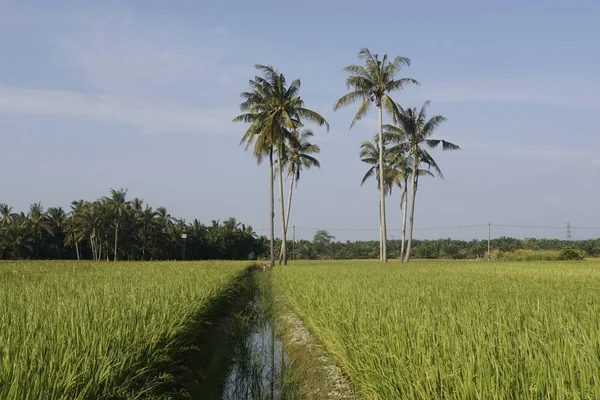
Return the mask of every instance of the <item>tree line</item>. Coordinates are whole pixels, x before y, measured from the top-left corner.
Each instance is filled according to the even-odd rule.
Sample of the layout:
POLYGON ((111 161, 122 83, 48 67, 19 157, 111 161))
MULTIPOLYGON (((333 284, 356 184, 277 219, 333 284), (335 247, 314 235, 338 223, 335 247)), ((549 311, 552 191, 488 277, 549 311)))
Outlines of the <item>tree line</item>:
POLYGON ((165 207, 154 208, 138 198, 127 200, 127 190, 111 190, 109 195, 94 201, 77 200, 71 203, 70 210, 66 211, 60 207, 45 208, 39 203, 32 204, 27 212, 15 212, 8 204, 0 203, 0 259, 77 259, 108 260, 175 260, 228 259, 254 259, 263 257, 266 252, 266 238, 258 236, 251 227, 240 223, 233 217, 222 222, 214 221, 206 225, 195 219, 189 223, 182 219, 171 216, 165 207))
MULTIPOLYGON (((292 258, 299 260, 304 259, 308 260, 329 259, 373 259, 379 257, 379 241, 336 241, 334 236, 323 230, 315 232, 313 240, 300 240, 295 243, 290 242, 289 246, 293 248, 292 258)), ((424 240, 413 240, 413 257, 423 259, 486 259, 488 244, 487 240, 458 240, 447 238, 446 239, 424 240)), ((525 238, 499 237, 491 240, 492 254, 496 251, 507 252, 514 252, 518 250, 543 250, 558 251, 568 248, 574 248, 590 256, 600 256, 600 239, 572 240, 525 238)), ((389 259, 398 259, 401 255, 402 240, 389 240, 387 244, 389 259)))
MULTIPOLYGON (((109 260, 183 260, 222 259, 264 259, 270 257, 267 238, 256 234, 251 227, 240 223, 233 217, 222 222, 213 221, 206 226, 196 219, 190 223, 171 216, 164 207, 153 208, 138 198, 126 200, 126 190, 111 190, 110 195, 94 201, 77 200, 71 203, 70 210, 66 211, 59 207, 44 208, 40 203, 33 203, 27 212, 14 212, 10 206, 0 203, 0 259, 76 259, 109 260)), ((337 241, 328 231, 318 230, 312 240, 288 241, 286 247, 292 250, 289 257, 297 260, 354 259, 372 259, 378 257, 381 249, 379 241, 337 241)), ((456 240, 448 238, 432 240, 413 240, 412 258, 474 259, 487 257, 487 240, 456 240)), ((600 239, 570 240, 501 237, 490 240, 492 251, 512 252, 519 250, 561 250, 567 247, 577 249, 591 256, 600 256, 600 239)), ((387 240, 387 250, 389 258, 396 259, 402 257, 402 240, 387 240)), ((282 249, 282 240, 276 239, 274 243, 276 248, 282 249)))
MULTIPOLYGON (((443 173, 428 150, 440 147, 443 151, 460 149, 456 144, 432 137, 436 130, 446 119, 442 115, 427 116, 428 101, 418 109, 403 106, 392 99, 391 93, 399 91, 409 85, 420 85, 415 79, 398 77, 402 68, 410 66, 410 58, 400 56, 390 59, 386 54, 381 58, 364 47, 358 54, 361 64, 345 66, 343 70, 349 75, 345 82, 349 92, 338 99, 333 105, 334 111, 355 103, 360 105, 351 123, 350 128, 366 116, 373 105, 378 111, 379 128, 374 140, 361 143, 360 158, 371 166, 363 178, 362 184, 371 176, 376 176, 380 195, 379 202, 380 235, 379 244, 379 258, 381 262, 387 262, 388 250, 386 211, 386 196, 391 195, 393 187, 398 187, 401 193, 402 219, 402 234, 399 258, 406 262, 410 260, 413 247, 413 234, 416 199, 419 177, 436 175, 443 178, 443 173), (391 118, 391 122, 384 125, 384 113, 391 118)), ((287 231, 293 191, 301 169, 320 165, 312 154, 319 153, 319 147, 309 142, 313 135, 311 130, 303 130, 305 122, 311 122, 329 129, 329 125, 322 115, 306 107, 300 95, 301 80, 297 79, 288 84, 284 75, 272 66, 257 64, 256 68, 260 74, 249 81, 249 90, 241 94, 240 114, 232 121, 250 124, 240 141, 247 149, 253 145, 253 154, 259 165, 268 157, 269 169, 269 250, 271 267, 275 264, 276 246, 280 249, 279 263, 285 265, 288 257, 287 231), (281 240, 276 243, 274 231, 275 205, 275 173, 278 178, 279 205, 281 221, 281 240), (283 176, 285 170, 290 180, 287 208, 285 202, 283 176)))

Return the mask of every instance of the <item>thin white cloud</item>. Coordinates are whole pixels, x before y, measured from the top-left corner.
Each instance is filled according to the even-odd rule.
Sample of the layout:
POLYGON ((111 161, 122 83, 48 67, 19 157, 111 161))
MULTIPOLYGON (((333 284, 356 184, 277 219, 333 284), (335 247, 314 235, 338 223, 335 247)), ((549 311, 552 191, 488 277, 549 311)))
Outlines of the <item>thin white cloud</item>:
POLYGON ((0 114, 40 116, 69 116, 137 126, 145 133, 188 132, 221 134, 240 129, 230 122, 238 112, 239 88, 246 84, 248 73, 252 68, 224 62, 240 45, 229 30, 221 26, 191 33, 174 21, 144 19, 127 12, 95 16, 83 15, 54 16, 56 25, 66 27, 53 40, 57 54, 63 58, 65 67, 71 71, 70 88, 80 86, 75 90, 49 90, 8 86, 0 87, 0 114))
POLYGON ((210 109, 184 106, 163 101, 145 101, 138 98, 118 97, 107 94, 92 94, 68 91, 24 89, 18 88, 0 87, 0 114, 47 116, 67 116, 78 117, 123 124, 130 124, 141 128, 144 133, 183 132, 192 132, 221 134, 229 132, 233 127, 230 121, 235 114, 235 110, 223 109, 210 109))

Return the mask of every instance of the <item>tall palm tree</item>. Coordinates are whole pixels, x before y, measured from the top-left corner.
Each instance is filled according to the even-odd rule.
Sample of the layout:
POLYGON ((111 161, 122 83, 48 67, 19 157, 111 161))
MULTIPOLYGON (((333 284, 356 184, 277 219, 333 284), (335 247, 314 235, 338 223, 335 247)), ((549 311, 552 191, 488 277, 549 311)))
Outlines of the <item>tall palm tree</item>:
POLYGON ((115 224, 114 243, 114 256, 113 261, 118 261, 118 237, 119 225, 124 212, 129 203, 126 199, 127 189, 119 189, 121 190, 110 189, 110 197, 104 197, 105 201, 111 209, 113 216, 115 224))
MULTIPOLYGON (((308 120, 329 128, 325 119, 319 114, 304 107, 304 103, 299 94, 301 84, 299 79, 294 80, 288 85, 284 76, 271 66, 258 65, 254 67, 263 75, 249 81, 251 91, 242 93, 241 96, 244 100, 240 105, 241 114, 232 121, 237 122, 245 122, 251 124, 240 141, 246 144, 246 149, 254 143, 253 153, 259 165, 265 155, 269 155, 270 179, 270 227, 271 267, 275 262, 274 229, 274 152, 277 151, 278 165, 281 165, 285 150, 285 142, 289 137, 289 133, 303 126, 301 120, 308 120)), ((287 262, 285 222, 285 214, 283 194, 283 170, 279 169, 279 193, 282 219, 283 263, 287 262)))
POLYGON ((152 235, 152 232, 156 230, 157 224, 157 219, 158 213, 151 208, 148 204, 145 208, 139 215, 140 219, 140 234, 142 242, 141 257, 144 262, 146 259, 146 255, 148 247, 148 243, 152 235))
MULTIPOLYGON (((380 61, 378 54, 372 54, 367 47, 359 51, 358 56, 364 63, 364 65, 348 65, 343 70, 351 74, 346 81, 347 87, 353 91, 343 96, 334 103, 333 109, 336 110, 359 101, 360 103, 358 110, 354 117, 350 127, 367 114, 373 102, 378 109, 379 117, 379 164, 382 165, 385 151, 383 140, 383 108, 390 114, 394 113, 396 105, 389 95, 391 92, 400 90, 410 84, 419 84, 416 80, 409 78, 396 78, 402 67, 410 65, 410 58, 398 56, 390 61, 386 53, 380 61)), ((387 262, 387 234, 386 230, 384 170, 379 168, 380 212, 380 261, 387 262)))
MULTIPOLYGON (((301 132, 295 131, 290 135, 289 144, 284 162, 288 165, 288 176, 290 180, 290 185, 288 195, 286 218, 284 229, 287 235, 289 223, 294 186, 296 188, 302 171, 314 167, 320 168, 320 162, 310 154, 317 154, 321 151, 318 145, 310 143, 309 139, 313 137, 314 133, 309 129, 305 129, 301 132)), ((282 262, 283 252, 280 252, 280 262, 282 262)))
MULTIPOLYGON (((404 151, 400 146, 395 146, 390 148, 386 154, 388 162, 389 173, 391 182, 397 186, 402 190, 400 206, 402 213, 401 245, 399 258, 402 262, 405 249, 406 241, 407 210, 408 200, 408 182, 412 175, 413 171, 411 167, 412 162, 409 154, 404 151)), ((417 172, 418 176, 435 176, 427 169, 419 169, 417 172)), ((386 140, 387 133, 383 135, 386 140)), ((428 160, 423 160, 426 165, 428 160)))
POLYGON ((107 240, 111 210, 108 209, 106 202, 100 201, 91 202, 85 201, 75 215, 77 228, 81 230, 81 235, 87 237, 89 241, 94 261, 100 261, 105 250, 108 258, 108 245, 107 240))
POLYGON ((53 232, 48 220, 48 215, 41 203, 32 203, 26 217, 33 240, 33 256, 38 259, 41 255, 40 253, 42 249, 44 240, 44 234, 51 236, 53 236, 53 232))
POLYGON ((387 154, 388 154, 391 172, 390 173, 392 181, 402 190, 400 205, 402 214, 401 235, 401 245, 400 249, 399 260, 402 261, 405 248, 407 209, 408 197, 407 199, 408 191, 408 181, 412 171, 410 167, 410 162, 405 152, 398 150, 390 149, 387 154))
MULTIPOLYGON (((372 141, 365 141, 361 143, 360 157, 361 161, 371 165, 363 177, 361 183, 362 187, 368 179, 373 176, 379 177, 380 165, 379 160, 380 148, 378 144, 378 138, 376 135, 372 141)), ((384 194, 387 195, 391 194, 393 186, 398 175, 397 171, 393 170, 392 166, 389 161, 389 152, 386 152, 386 156, 384 160, 384 174, 384 194)), ((377 188, 380 189, 380 182, 377 178, 377 188)), ((380 240, 380 255, 382 251, 382 243, 380 240)), ((379 202, 379 208, 381 211, 381 199, 379 202)), ((387 144, 384 140, 384 146, 387 144)))
POLYGON ((82 223, 80 215, 85 204, 85 200, 80 200, 71 202, 71 209, 70 216, 67 221, 67 228, 65 240, 65 245, 75 245, 77 260, 81 260, 81 254, 79 244, 83 239, 84 235, 83 231, 81 227, 82 223))
MULTIPOLYGON (((440 115, 435 115, 427 119, 426 109, 431 102, 426 101, 419 111, 415 108, 410 108, 404 109, 400 106, 396 104, 396 110, 394 114, 394 119, 395 125, 388 125, 385 127, 387 136, 398 143, 398 150, 409 153, 412 159, 412 171, 418 171, 420 163, 424 163, 435 170, 440 177, 444 177, 439 167, 433 158, 427 150, 435 148, 441 144, 442 150, 446 151, 451 150, 460 150, 460 147, 448 141, 432 138, 435 130, 447 119, 440 115)), ((408 262, 410 259, 414 224, 414 217, 416 196, 419 174, 412 174, 411 191, 411 205, 407 246, 404 261, 408 262)))

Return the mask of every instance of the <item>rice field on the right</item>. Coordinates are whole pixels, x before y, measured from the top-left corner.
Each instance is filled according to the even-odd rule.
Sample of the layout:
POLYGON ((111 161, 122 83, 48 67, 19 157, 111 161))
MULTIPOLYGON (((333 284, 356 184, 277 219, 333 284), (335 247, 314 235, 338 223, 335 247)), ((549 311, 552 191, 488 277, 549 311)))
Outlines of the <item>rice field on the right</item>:
POLYGON ((274 270, 274 282, 296 311, 349 377, 359 398, 378 399, 420 399, 443 398, 468 399, 600 399, 600 261, 588 260, 583 262, 561 262, 495 263, 464 261, 443 261, 380 264, 374 261, 330 262, 299 262, 274 270))

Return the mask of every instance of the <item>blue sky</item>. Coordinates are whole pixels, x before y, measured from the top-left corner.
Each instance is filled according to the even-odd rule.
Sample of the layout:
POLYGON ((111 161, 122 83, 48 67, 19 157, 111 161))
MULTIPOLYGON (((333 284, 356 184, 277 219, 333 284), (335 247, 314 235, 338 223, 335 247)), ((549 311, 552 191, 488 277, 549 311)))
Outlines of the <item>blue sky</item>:
MULTIPOLYGON (((550 226, 600 226, 599 196, 600 144, 596 117, 600 112, 600 54, 598 48, 600 5, 594 2, 518 1, 342 2, 308 0, 303 2, 129 1, 0 1, 0 200, 22 211, 32 202, 68 207, 70 200, 99 198, 111 188, 124 188, 155 206, 165 205, 172 215, 207 221, 235 216, 265 234, 268 226, 268 168, 258 166, 238 143, 245 126, 231 123, 256 63, 276 65, 288 78, 301 78, 305 104, 323 114, 332 126, 329 133, 317 128, 315 140, 321 147, 321 169, 305 172, 297 189, 291 219, 300 238, 311 238, 315 228, 327 228, 341 240, 377 238, 378 216, 376 182, 359 186, 366 167, 358 158, 360 141, 372 138, 377 126, 375 113, 349 131, 354 107, 334 114, 331 104, 346 91, 343 66, 357 61, 356 53, 366 45, 374 52, 411 57, 412 64, 402 75, 420 80, 421 85, 393 95, 404 106, 418 106, 431 99, 430 113, 442 114, 448 118, 437 134, 462 146, 462 152, 434 153, 447 179, 423 179, 418 190, 416 219, 417 237, 485 238, 487 228, 428 230, 424 228, 487 224, 550 226)), ((494 235, 564 237, 565 230, 494 228, 494 235)), ((388 199, 389 228, 396 229, 400 226, 399 193, 388 199)), ((573 229, 573 238, 600 236, 600 229, 573 229)))

